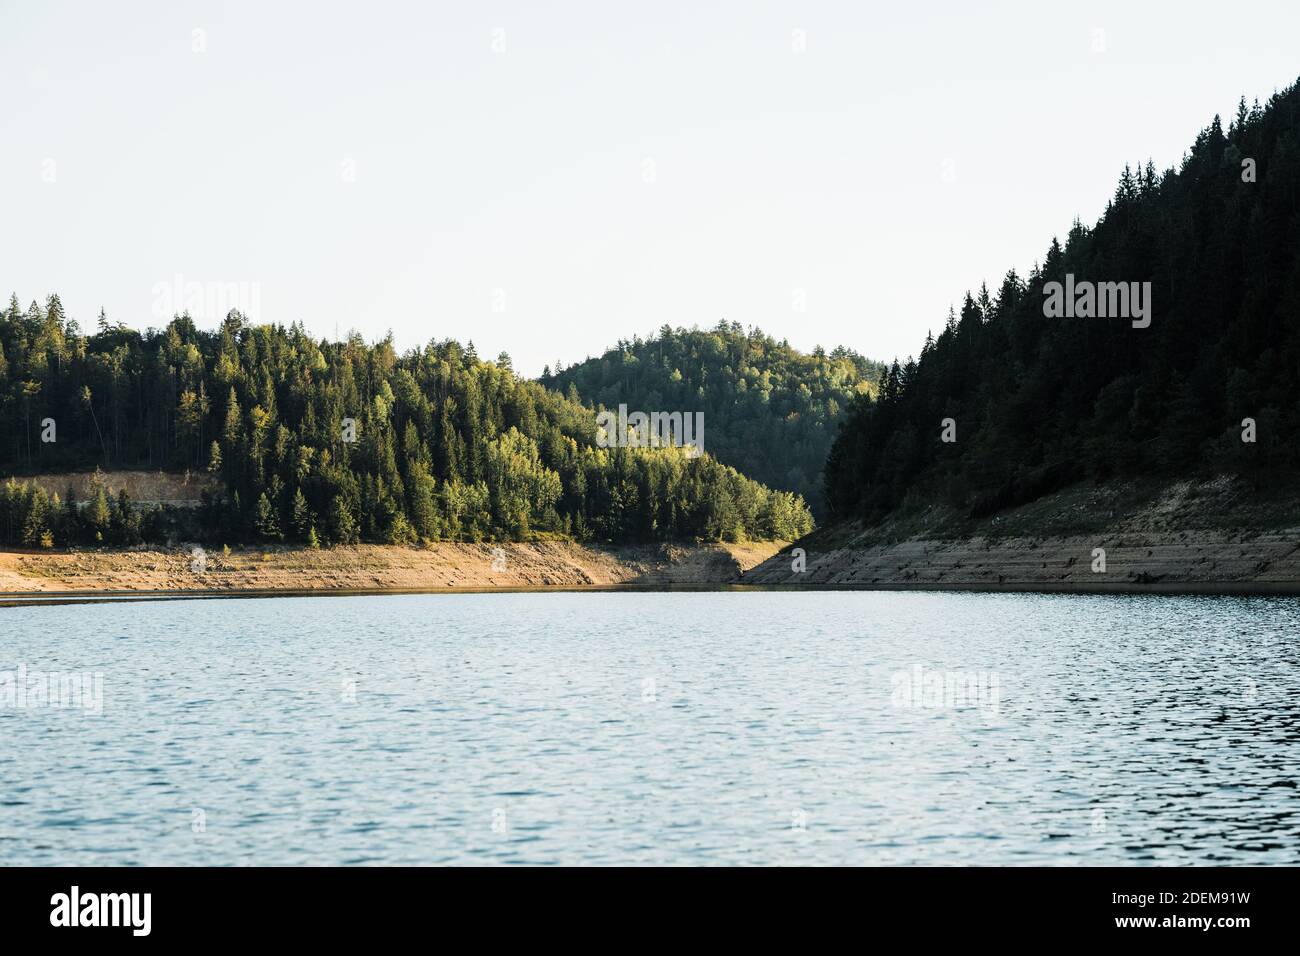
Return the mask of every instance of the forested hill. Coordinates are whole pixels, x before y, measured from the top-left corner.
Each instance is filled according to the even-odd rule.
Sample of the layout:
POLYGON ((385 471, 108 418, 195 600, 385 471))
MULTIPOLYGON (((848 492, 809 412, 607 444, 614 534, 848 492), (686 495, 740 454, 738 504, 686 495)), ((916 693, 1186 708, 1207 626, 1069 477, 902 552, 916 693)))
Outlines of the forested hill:
MULTIPOLYGON (((694 457, 681 448, 599 448, 594 411, 514 375, 507 356, 485 362, 452 340, 397 355, 390 339, 369 346, 356 336, 341 344, 312 340, 301 327, 251 326, 233 311, 216 332, 201 331, 185 315, 144 334, 102 319, 89 336, 66 316, 57 295, 21 311, 15 298, 0 314, 0 475, 102 469, 206 470, 219 477, 225 491, 203 507, 201 532, 212 541, 413 542, 424 540, 521 540, 544 535, 599 541, 791 539, 811 529, 811 514, 797 496, 767 489, 707 455, 694 457)), ((127 502, 95 500, 79 511, 51 500, 38 488, 11 483, 0 492, 0 542, 51 545, 83 541, 125 544, 170 533, 166 515, 141 513, 127 502)))
POLYGON ((663 326, 655 337, 620 342, 603 356, 543 375, 542 383, 562 390, 572 398, 614 409, 625 403, 631 411, 703 412, 706 450, 721 461, 770 486, 796 492, 809 501, 815 514, 820 511, 822 469, 842 416, 853 398, 873 392, 884 367, 842 347, 828 354, 819 348, 806 355, 754 328, 747 332, 737 323, 722 322, 709 331, 663 326))
POLYGON ((1075 224, 1063 246, 1054 239, 1043 262, 1023 278, 1009 272, 994 295, 967 296, 959 314, 913 361, 889 368, 878 402, 859 402, 837 439, 827 465, 826 489, 833 516, 875 520, 891 510, 940 502, 979 518, 1081 479, 1105 480, 1113 476, 1184 476, 1203 470, 1263 477, 1300 466, 1300 89, 1295 85, 1260 107, 1241 105, 1225 130, 1219 116, 1200 133, 1177 170, 1125 169, 1112 202, 1093 229, 1075 224), (1142 329, 1127 318, 1045 317, 1047 282, 1151 282, 1151 325, 1142 329), (950 417, 954 442, 943 442, 943 420, 950 417))

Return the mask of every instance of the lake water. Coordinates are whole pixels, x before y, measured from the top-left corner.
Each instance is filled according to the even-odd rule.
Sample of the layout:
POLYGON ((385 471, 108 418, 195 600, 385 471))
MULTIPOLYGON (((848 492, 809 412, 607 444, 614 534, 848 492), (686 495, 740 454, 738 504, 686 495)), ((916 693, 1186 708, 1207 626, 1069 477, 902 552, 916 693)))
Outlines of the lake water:
POLYGON ((829 592, 557 593, 200 600, 0 609, 0 751, 0 864, 999 864, 1296 863, 1300 858, 1300 601, 1288 599, 829 592), (81 692, 43 677, 51 672, 88 673, 81 692))

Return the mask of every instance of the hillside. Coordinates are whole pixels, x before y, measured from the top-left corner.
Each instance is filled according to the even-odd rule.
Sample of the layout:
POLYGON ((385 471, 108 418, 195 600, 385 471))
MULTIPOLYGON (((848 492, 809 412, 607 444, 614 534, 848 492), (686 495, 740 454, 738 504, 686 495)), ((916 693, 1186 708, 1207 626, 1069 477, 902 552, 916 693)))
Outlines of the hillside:
POLYGON ((1135 478, 1160 483, 1225 476, 1261 490, 1288 481, 1300 461, 1300 88, 1294 86, 1273 96, 1264 107, 1241 105, 1225 131, 1219 116, 1200 132, 1177 170, 1125 169, 1113 200, 1093 228, 1076 223, 1063 244, 1053 240, 1042 263, 1023 278, 1010 271, 994 293, 967 294, 961 310, 915 360, 890 367, 877 402, 858 401, 832 448, 825 473, 828 505, 835 519, 897 523, 937 506, 975 520, 996 515, 1082 481, 1099 486, 1135 478), (1054 282, 1080 291, 1088 283, 1135 283, 1129 313, 1098 317, 1100 296, 1062 314, 1054 282), (1147 282, 1144 310, 1139 316, 1136 300, 1147 282))
POLYGON ((217 490, 201 492, 199 508, 134 504, 126 488, 99 481, 56 498, 41 482, 10 481, 0 486, 0 543, 48 547, 81 543, 122 545, 171 540, 321 544, 525 541, 550 537, 596 542, 730 541, 789 539, 811 530, 812 516, 799 496, 766 488, 712 457, 677 448, 601 448, 594 411, 513 373, 506 354, 491 362, 449 339, 398 356, 389 338, 371 345, 354 336, 345 342, 315 341, 298 326, 250 325, 235 311, 214 331, 199 330, 186 315, 143 333, 100 317, 96 333, 85 334, 53 295, 22 312, 15 297, 0 315, 0 476, 28 477, 61 473, 148 471, 207 473, 217 490))
POLYGON ((1265 492, 1244 479, 1220 476, 1202 481, 1181 481, 1168 484, 1146 480, 1117 480, 1101 485, 1080 483, 994 515, 976 519, 940 503, 868 526, 854 520, 823 527, 795 544, 800 553, 787 549, 744 575, 745 584, 799 588, 1048 591, 1118 593, 1300 594, 1300 495, 1284 487, 1265 492))
POLYGON ((653 338, 622 341, 602 356, 544 374, 542 382, 584 402, 616 410, 621 403, 632 410, 702 412, 706 430, 705 448, 715 457, 756 480, 803 496, 818 516, 822 510, 822 467, 847 406, 858 396, 873 394, 884 367, 844 348, 804 354, 754 328, 747 332, 737 323, 720 323, 709 331, 663 326, 653 338))

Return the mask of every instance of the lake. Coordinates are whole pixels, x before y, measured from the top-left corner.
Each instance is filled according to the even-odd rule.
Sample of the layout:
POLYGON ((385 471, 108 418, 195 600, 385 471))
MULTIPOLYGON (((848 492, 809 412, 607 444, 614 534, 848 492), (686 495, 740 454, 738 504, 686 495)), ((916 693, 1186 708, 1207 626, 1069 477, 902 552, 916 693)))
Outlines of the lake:
POLYGON ((726 592, 459 594, 126 602, 0 609, 0 864, 1293 864, 1300 860, 1300 599, 869 592, 726 592))

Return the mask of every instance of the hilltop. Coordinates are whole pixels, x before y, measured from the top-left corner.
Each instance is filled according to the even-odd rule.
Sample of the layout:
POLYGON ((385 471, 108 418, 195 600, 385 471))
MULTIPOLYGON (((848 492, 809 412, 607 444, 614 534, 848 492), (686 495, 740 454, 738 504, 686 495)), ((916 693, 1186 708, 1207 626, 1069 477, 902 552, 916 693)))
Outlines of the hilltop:
POLYGON ((602 355, 562 369, 546 370, 541 383, 564 392, 571 399, 616 410, 622 404, 632 410, 702 412, 708 453, 755 480, 803 496, 817 517, 823 512, 821 468, 849 405, 857 398, 874 396, 884 366, 842 346, 828 353, 819 347, 808 355, 755 329, 745 330, 737 323, 722 322, 708 330, 662 327, 652 338, 623 340, 602 355))

